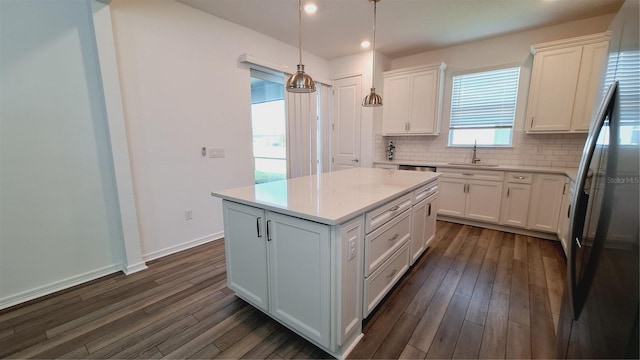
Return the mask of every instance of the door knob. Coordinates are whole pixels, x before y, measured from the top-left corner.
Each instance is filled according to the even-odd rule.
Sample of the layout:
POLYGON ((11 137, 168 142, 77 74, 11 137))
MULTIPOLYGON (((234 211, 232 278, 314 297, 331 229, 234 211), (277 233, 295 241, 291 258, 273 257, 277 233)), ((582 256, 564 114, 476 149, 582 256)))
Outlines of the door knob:
POLYGON ((354 159, 350 161, 357 163, 359 162, 359 159, 354 159))

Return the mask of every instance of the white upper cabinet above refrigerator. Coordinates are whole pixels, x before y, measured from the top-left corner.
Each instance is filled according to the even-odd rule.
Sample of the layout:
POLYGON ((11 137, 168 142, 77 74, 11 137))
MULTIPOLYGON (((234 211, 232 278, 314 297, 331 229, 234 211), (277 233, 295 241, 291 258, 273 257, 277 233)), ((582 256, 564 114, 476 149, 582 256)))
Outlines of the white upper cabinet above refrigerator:
POLYGON ((591 35, 533 45, 531 49, 534 57, 527 112, 526 130, 530 133, 539 132, 547 133, 554 132, 584 132, 588 131, 595 99, 599 96, 600 80, 604 67, 608 44, 608 33, 600 33, 591 35))

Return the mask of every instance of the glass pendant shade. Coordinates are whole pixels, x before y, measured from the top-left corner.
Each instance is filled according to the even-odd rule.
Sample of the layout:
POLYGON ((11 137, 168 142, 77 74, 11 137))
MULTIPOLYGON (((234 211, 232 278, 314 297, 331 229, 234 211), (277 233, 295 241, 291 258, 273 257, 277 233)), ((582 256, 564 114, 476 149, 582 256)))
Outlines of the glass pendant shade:
POLYGON ((314 80, 308 75, 304 71, 304 64, 297 64, 297 73, 289 77, 286 84, 286 89, 288 92, 301 93, 308 93, 315 92, 316 88, 314 80))
POLYGON ((371 91, 363 100, 362 106, 366 107, 370 107, 381 106, 382 104, 382 99, 380 95, 376 94, 375 89, 376 88, 371 88, 371 91))
POLYGON ((302 13, 302 9, 301 0, 299 0, 299 63, 297 66, 297 73, 290 76, 286 83, 286 89, 288 92, 299 93, 308 93, 315 92, 316 88, 314 80, 308 75, 304 71, 304 66, 302 62, 302 32, 301 27, 302 13))

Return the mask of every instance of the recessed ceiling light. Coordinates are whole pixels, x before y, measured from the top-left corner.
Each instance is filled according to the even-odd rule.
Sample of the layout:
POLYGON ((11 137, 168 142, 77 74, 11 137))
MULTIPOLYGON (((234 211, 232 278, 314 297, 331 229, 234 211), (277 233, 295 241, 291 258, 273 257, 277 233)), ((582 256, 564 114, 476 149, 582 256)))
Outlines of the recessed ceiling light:
POLYGON ((307 3, 309 4, 304 5, 304 9, 307 14, 313 14, 317 11, 317 7, 316 5, 312 3, 307 3))
POLYGON ((366 40, 365 40, 363 41, 362 41, 360 45, 361 45, 362 48, 369 48, 371 45, 370 41, 366 40))

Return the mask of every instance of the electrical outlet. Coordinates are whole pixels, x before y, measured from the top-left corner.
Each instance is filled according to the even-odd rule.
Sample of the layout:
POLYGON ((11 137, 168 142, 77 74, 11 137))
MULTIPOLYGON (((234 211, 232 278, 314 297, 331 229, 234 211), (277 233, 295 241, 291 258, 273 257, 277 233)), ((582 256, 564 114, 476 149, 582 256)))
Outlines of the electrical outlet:
POLYGON ((193 218, 192 209, 188 209, 186 210, 185 210, 184 214, 185 220, 192 220, 193 218))
POLYGON ((224 158, 225 156, 225 152, 224 148, 211 148, 213 149, 209 149, 209 158, 224 158))
POLYGON ((356 239, 350 239, 348 245, 349 245, 348 256, 348 261, 352 260, 356 255, 356 239))

